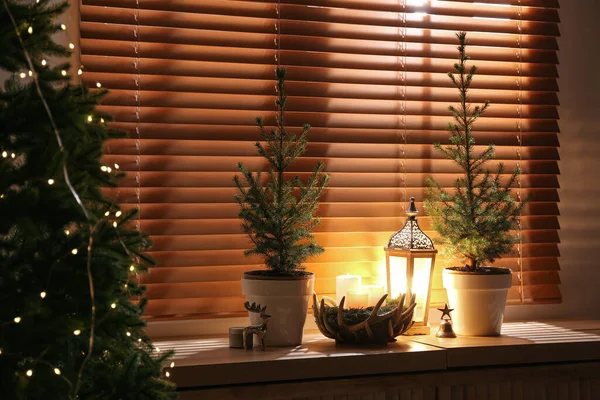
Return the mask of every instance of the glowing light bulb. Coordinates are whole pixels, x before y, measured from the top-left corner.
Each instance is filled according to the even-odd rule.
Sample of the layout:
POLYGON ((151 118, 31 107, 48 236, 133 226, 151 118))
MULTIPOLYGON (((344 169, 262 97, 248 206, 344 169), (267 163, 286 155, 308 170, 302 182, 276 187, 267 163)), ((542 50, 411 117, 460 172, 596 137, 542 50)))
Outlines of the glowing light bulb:
POLYGON ((108 171, 107 170, 107 167, 105 166, 101 166, 100 169, 104 172, 108 171))
POLYGON ((74 249, 70 252, 74 255, 76 255, 78 253, 78 249, 74 248, 76 249, 74 249))
POLYGON ((113 227, 116 228, 117 228, 118 225, 116 221, 114 222, 113 223, 113 227))
POLYGON ((16 154, 15 153, 11 153, 11 158, 13 158, 13 160, 16 156, 16 154))
POLYGON ((0 356, 2 353, 2 349, 0 349, 0 356))
POLYGON ((78 73, 77 71, 78 75, 82 75, 83 72, 82 69, 78 69, 78 73))
POLYGON ((27 376, 30 377, 33 375, 33 371, 30 369, 31 370, 27 370, 26 373, 27 376))
POLYGON ((138 338, 138 342, 140 342, 141 344, 142 340, 141 338, 140 338, 138 338))
POLYGON ((111 215, 110 214, 109 210, 108 212, 107 210, 104 215, 107 216, 111 215))
POLYGON ((5 158, 8 156, 8 153, 5 151, 2 152, 2 157, 5 158))
POLYGON ((26 76, 27 75, 23 72, 22 73, 21 71, 20 76, 23 80, 26 76))
POLYGON ((170 377, 170 375, 169 371, 166 371, 165 374, 166 377, 170 377))
POLYGON ((110 307, 113 309, 117 308, 116 307, 116 303, 112 303, 110 307))
POLYGON ((43 66, 47 65, 47 61, 44 59, 45 60, 41 60, 43 61, 41 62, 43 66))
POLYGON ((99 82, 96 83, 97 88, 101 88, 102 84, 99 82))
POLYGON ((29 69, 28 74, 30 77, 33 75, 33 72, 30 70, 29 69))
POLYGON ((47 295, 45 291, 43 291, 40 293, 40 296, 43 300, 46 296, 47 295))
POLYGON ((119 169, 121 167, 119 165, 115 163, 114 166, 115 169, 119 169))
POLYGON ((60 375, 61 373, 60 369, 56 368, 54 368, 54 372, 56 375, 60 375))
POLYGON ((28 29, 28 33, 31 34, 33 33, 33 29, 32 26, 29 26, 28 29))
POLYGON ((56 182, 52 179, 48 179, 48 184, 50 185, 52 185, 56 182))
POLYGON ((172 369, 175 365, 175 363, 173 362, 171 362, 170 366, 172 369))
POLYGON ((61 24, 60 26, 63 31, 67 29, 66 25, 65 24, 61 24))
POLYGON ((66 230, 64 231, 65 235, 68 235, 66 236, 70 235, 70 231, 69 230, 66 230))
POLYGON ((122 213, 121 211, 117 211, 115 214, 116 217, 119 217, 123 214, 122 213))
POLYGON ((80 335, 81 331, 80 330, 76 330, 72 333, 76 336, 80 335))
POLYGON ((93 117, 91 115, 89 116, 88 116, 87 120, 88 122, 92 122, 93 121, 93 117))
POLYGON ((20 318, 22 317, 15 317, 13 320, 14 322, 18 324, 19 323, 20 323, 22 319, 20 318))
POLYGON ((61 73, 64 77, 65 76, 67 75, 67 71, 66 70, 62 70, 61 73))
POLYGON ((131 337, 131 333, 130 332, 126 332, 126 335, 129 337, 131 337))
POLYGON ((72 43, 69 43, 69 47, 70 49, 74 49, 75 47, 76 46, 72 43))
POLYGON ((134 272, 133 271, 135 270, 135 266, 134 265, 130 265, 130 269, 129 267, 130 271, 134 272))
POLYGON ((158 352, 160 352, 160 349, 157 347, 154 349, 158 352))

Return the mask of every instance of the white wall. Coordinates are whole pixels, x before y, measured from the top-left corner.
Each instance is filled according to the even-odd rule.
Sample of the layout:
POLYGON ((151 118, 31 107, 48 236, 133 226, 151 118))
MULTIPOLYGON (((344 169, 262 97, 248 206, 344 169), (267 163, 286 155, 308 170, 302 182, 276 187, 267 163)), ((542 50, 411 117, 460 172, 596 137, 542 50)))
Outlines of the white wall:
POLYGON ((577 317, 600 318, 600 46, 597 41, 600 36, 600 2, 596 0, 562 0, 560 14, 561 19, 559 44, 560 130, 560 192, 560 257, 563 304, 557 305, 510 307, 506 319, 521 319, 577 317))

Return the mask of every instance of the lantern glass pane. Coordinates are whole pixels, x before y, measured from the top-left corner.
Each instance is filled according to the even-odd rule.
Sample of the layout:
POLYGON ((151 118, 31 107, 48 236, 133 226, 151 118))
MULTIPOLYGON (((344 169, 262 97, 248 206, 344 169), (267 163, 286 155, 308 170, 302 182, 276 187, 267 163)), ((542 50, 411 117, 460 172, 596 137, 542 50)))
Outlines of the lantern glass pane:
POLYGON ((414 314, 414 321, 419 322, 424 321, 425 309, 427 300, 430 278, 432 259, 430 258, 414 258, 414 271, 412 291, 416 296, 416 303, 417 303, 414 314))
POLYGON ((398 298, 402 294, 406 293, 407 285, 407 257, 390 256, 389 261, 390 287, 388 288, 389 294, 392 298, 398 298))

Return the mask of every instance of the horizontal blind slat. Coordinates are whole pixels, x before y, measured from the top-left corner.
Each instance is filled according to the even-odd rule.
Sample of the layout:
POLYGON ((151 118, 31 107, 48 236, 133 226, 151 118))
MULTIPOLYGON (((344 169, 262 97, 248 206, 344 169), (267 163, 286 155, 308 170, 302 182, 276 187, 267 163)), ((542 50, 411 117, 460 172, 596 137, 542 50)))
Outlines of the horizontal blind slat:
MULTIPOLYGON (((81 25, 81 37, 91 39, 127 40, 132 41, 136 40, 136 31, 142 41, 152 42, 241 47, 276 48, 273 40, 278 36, 272 32, 246 32, 242 35, 236 31, 200 29, 182 29, 171 27, 129 25, 129 24, 89 22, 83 21, 81 25)), ((352 25, 340 24, 331 30, 331 24, 312 23, 310 31, 298 29, 295 23, 283 21, 285 30, 281 36, 282 42, 307 41, 318 39, 322 41, 334 39, 361 43, 366 42, 374 42, 386 47, 401 40, 406 40, 408 44, 424 44, 455 45, 456 39, 454 32, 442 30, 435 30, 420 28, 408 28, 402 33, 391 27, 361 27, 359 31, 350 29, 352 25)), ((473 46, 485 46, 489 48, 514 49, 518 48, 527 49, 549 51, 558 51, 557 38, 535 35, 506 34, 500 35, 483 32, 474 32, 469 34, 469 43, 473 46)))
MULTIPOLYGON (((139 201, 146 203, 220 203, 235 203, 234 196, 238 189, 231 188, 145 188, 141 191, 139 201)), ((396 188, 370 188, 366 191, 362 188, 328 188, 324 190, 322 201, 327 202, 388 202, 401 201, 404 197, 405 192, 401 187, 396 188)), ((531 196, 531 201, 542 202, 556 202, 560 200, 556 189, 537 188, 533 189, 525 188, 522 191, 523 196, 531 196)), ((106 189, 109 195, 114 196, 118 194, 120 203, 138 203, 138 197, 134 188, 106 189)), ((425 198, 426 192, 425 188, 407 188, 406 193, 407 197, 425 198)), ((514 193, 513 198, 518 197, 514 193)), ((449 194, 454 192, 450 189, 449 194)))
MULTIPOLYGON (((381 99, 363 99, 359 102, 354 99, 349 99, 295 96, 290 98, 286 106, 287 112, 339 113, 354 114, 392 114, 396 115, 401 112, 404 105, 407 115, 426 116, 424 115, 447 116, 447 104, 440 102, 428 102, 409 100, 404 102, 381 99)), ((140 95, 139 106, 144 107, 207 109, 215 109, 254 110, 258 112, 270 112, 276 96, 197 93, 187 93, 144 90, 140 95)), ((558 119, 558 114, 556 106, 548 105, 522 105, 520 109, 521 118, 534 119, 558 119)), ((136 90, 113 90, 103 99, 102 104, 109 106, 136 106, 136 90)), ((485 114, 487 118, 517 118, 519 114, 515 104, 497 104, 485 114)))
MULTIPOLYGON (((260 264, 261 260, 258 256, 244 256, 244 249, 224 250, 216 250, 178 251, 148 252, 152 257, 156 259, 159 264, 170 267, 185 266, 220 265, 243 265, 247 263, 254 264, 260 264)), ((316 262, 343 262, 349 259, 356 261, 380 261, 385 259, 381 246, 374 247, 356 247, 348 248, 330 247, 325 249, 326 251, 319 256, 311 257, 309 261, 316 262)), ((546 257, 553 256, 558 257, 559 253, 557 244, 551 243, 536 243, 523 245, 522 249, 524 257, 546 257)), ((508 252, 508 257, 512 256, 517 258, 518 254, 516 245, 512 252, 508 252)))
MULTIPOLYGON (((432 4, 424 4, 420 1, 407 1, 405 6, 396 0, 286 0, 278 3, 282 5, 305 6, 322 9, 335 8, 347 9, 380 11, 396 13, 405 11, 410 13, 423 12, 434 15, 470 16, 477 15, 499 18, 518 18, 514 8, 506 7, 498 7, 498 4, 507 4, 506 0, 482 2, 464 1, 442 1, 438 0, 432 4)), ((166 2, 159 0, 85 0, 82 4, 108 7, 127 8, 135 8, 139 6, 141 9, 196 13, 211 13, 219 15, 234 15, 257 16, 273 15, 275 13, 274 2, 260 0, 240 1, 206 0, 199 2, 192 0, 173 0, 166 2)), ((555 4, 555 0, 526 0, 520 2, 523 7, 522 18, 540 21, 559 22, 558 11, 548 4, 542 8, 528 8, 532 6, 538 7, 545 3, 555 4)))
MULTIPOLYGON (((396 143, 358 143, 318 142, 308 143, 304 157, 315 158, 380 158, 387 159, 391 163, 397 163, 400 147, 406 148, 403 154, 407 159, 421 159, 426 156, 435 159, 444 160, 443 155, 436 153, 430 154, 431 144, 404 143, 400 140, 396 143)), ((139 153, 143 155, 218 157, 227 157, 231 156, 260 158, 256 155, 255 146, 255 141, 204 140, 200 142, 191 140, 168 139, 147 139, 139 144, 139 153)), ((496 161, 513 160, 521 158, 525 160, 559 160, 558 149, 553 146, 528 140, 521 149, 520 156, 517 152, 518 143, 500 144, 495 144, 495 151, 496 161)), ((119 139, 107 141, 106 148, 109 155, 138 155, 138 147, 135 139, 119 139)), ((474 153, 478 154, 487 149, 489 145, 481 143, 473 145, 474 153)), ((449 144, 449 139, 445 138, 440 144, 449 144)))
MULTIPOLYGON (((189 219, 202 219, 206 220, 217 219, 230 219, 234 220, 238 217, 239 209, 237 203, 178 203, 177 208, 169 204, 151 203, 141 203, 143 219, 149 220, 174 219, 182 220, 189 219)), ((393 218, 398 221, 404 210, 402 202, 355 203, 345 202, 320 202, 316 215, 320 217, 343 218, 353 217, 358 218, 371 218, 380 217, 393 218)), ((558 204, 550 202, 528 202, 522 214, 528 216, 559 216, 558 204)), ((137 205, 123 204, 123 210, 133 210, 137 205)), ((422 202, 416 202, 418 209, 422 209, 422 202)), ((555 229, 555 224, 549 229, 555 229)))
MULTIPOLYGON (((144 171, 144 187, 161 187, 176 188, 180 187, 201 188, 216 188, 221 187, 225 188, 234 187, 234 183, 230 181, 231 173, 216 172, 183 172, 179 171, 167 172, 144 171)), ((330 178, 329 187, 355 187, 366 188, 397 187, 406 183, 406 187, 425 187, 429 174, 409 174, 405 176, 399 173, 364 173, 360 172, 342 173, 333 172, 328 174, 330 178)), ((551 174, 521 176, 521 184, 522 188, 559 188, 557 177, 551 174)), ((452 186, 460 174, 444 173, 437 180, 441 185, 452 186)), ((120 183, 120 187, 138 187, 135 178, 129 177, 120 183)), ((285 176, 286 180, 298 175, 302 179, 309 179, 310 173, 290 173, 285 176)), ((505 183, 511 176, 511 170, 501 176, 501 182, 505 183)), ((129 173, 134 174, 136 169, 130 169, 129 173)), ((262 179, 261 183, 267 183, 266 179, 262 179)), ((129 172, 122 167, 120 171, 129 172)))
MULTIPOLYGON (((247 235, 241 234, 219 235, 161 235, 151 236, 152 244, 152 252, 175 251, 216 250, 223 250, 246 249, 251 246, 251 242, 247 235)), ((361 232, 316 232, 314 235, 320 245, 326 248, 380 247, 387 243, 391 235, 387 230, 383 232, 372 232, 368 234, 361 232)), ((523 244, 559 243, 558 233, 554 230, 527 230, 523 232, 523 244)), ((434 239, 439 238, 439 234, 431 232, 430 237, 434 239)))
MULTIPOLYGON (((140 136, 144 139, 164 139, 168 138, 184 140, 207 140, 256 141, 261 139, 257 126, 252 121, 245 125, 202 125, 180 124, 141 123, 139 127, 140 136)), ((398 144, 404 129, 379 129, 331 128, 311 127, 309 141, 317 143, 377 143, 398 144)), ((437 142, 448 143, 448 133, 443 130, 409 129, 405 131, 408 138, 408 144, 430 144, 437 142)), ((477 140, 481 143, 493 143, 499 146, 519 146, 517 136, 505 131, 477 131, 477 140)), ((526 145, 545 146, 557 147, 559 145, 557 132, 527 132, 526 145)), ((129 122, 118 122, 111 125, 137 136, 135 129, 136 124, 129 122)), ((289 127, 289 131, 297 131, 301 128, 289 127)), ((271 126, 266 125, 266 129, 271 129, 271 126)))
MULTIPOLYGON (((144 219, 144 213, 143 208, 141 212, 143 229, 152 235, 188 235, 223 234, 239 234, 243 233, 240 222, 237 218, 233 219, 184 219, 172 220, 158 219, 154 220, 144 219)), ((320 223, 315 232, 393 232, 401 228, 401 223, 398 217, 393 218, 387 217, 372 217, 368 218, 360 217, 320 217, 320 223)), ((558 218, 554 216, 533 215, 522 217, 523 229, 558 229, 558 218)), ((434 234, 431 220, 427 217, 422 217, 419 221, 422 229, 430 234, 434 234)))
MULTIPOLYGON (((140 62, 140 74, 160 74, 167 80, 172 76, 202 76, 219 78, 264 79, 272 82, 273 65, 244 64, 202 61, 181 60, 175 63, 160 59, 142 58, 140 62)), ((398 86, 400 83, 397 70, 376 70, 287 66, 287 72, 293 76, 289 80, 334 83, 350 83, 374 85, 389 85, 398 86)), ((134 58, 130 57, 111 57, 108 63, 106 57, 87 55, 83 55, 82 61, 86 67, 86 71, 103 72, 122 72, 135 73, 134 58)), ((505 76, 499 75, 478 75, 478 81, 473 81, 473 88, 514 90, 516 86, 514 71, 507 71, 505 76)), ((445 74, 409 71, 406 76, 407 86, 452 87, 445 74)), ((550 76, 523 76, 521 86, 523 90, 558 91, 557 83, 554 75, 550 76)))
MULTIPOLYGON (((213 109, 183 109, 163 107, 142 107, 139 120, 142 123, 193 124, 220 125, 246 125, 257 118, 257 110, 236 110, 233 114, 231 110, 213 109)), ((314 127, 333 128, 392 129, 399 128, 400 120, 398 115, 384 114, 379 115, 365 114, 321 113, 295 112, 291 111, 286 113, 286 121, 290 127, 300 127, 307 123, 314 127)), ((447 124, 447 119, 424 115, 407 115, 406 120, 406 129, 443 130, 447 124)), ((499 118, 483 117, 478 120, 477 131, 497 131, 502 130, 514 133, 518 118, 499 118)), ((102 105, 97 108, 98 112, 112 114, 118 122, 138 122, 135 106, 114 106, 102 105)), ((524 119, 521 124, 523 132, 559 132, 557 119, 524 119)), ((264 125, 274 125, 275 119, 274 112, 263 111, 264 125)))
MULTIPOLYGON (((330 99, 342 98, 356 100, 369 99, 401 101, 405 98, 410 101, 456 102, 456 91, 451 88, 437 87, 432 91, 426 86, 408 86, 403 96, 398 86, 294 81, 286 81, 286 93, 292 98, 296 96, 303 97, 316 97, 330 99)), ((274 95, 274 86, 271 81, 255 79, 212 78, 177 76, 167 78, 157 75, 142 75, 138 81, 143 92, 150 91, 203 94, 229 94, 274 95)), ((97 82, 101 82, 103 86, 114 90, 136 90, 136 74, 125 74, 94 72, 87 72, 83 79, 86 84, 92 86, 97 82)), ((515 90, 491 90, 483 88, 473 88, 470 95, 473 102, 481 102, 488 100, 496 104, 508 104, 517 105, 519 92, 515 90)), ((525 91, 520 93, 522 104, 549 105, 558 106, 558 97, 555 92, 531 91, 525 91)))
MULTIPOLYGON (((227 47, 188 45, 177 45, 157 43, 141 42, 139 46, 140 57, 159 59, 170 62, 176 61, 198 61, 272 65, 277 49, 258 49, 239 47, 227 47)), ((280 51, 281 64, 285 66, 301 66, 317 68, 338 68, 364 70, 401 70, 401 61, 399 55, 381 55, 314 52, 309 59, 304 53, 311 50, 284 50, 280 51)), ((82 45, 89 49, 90 54, 120 57, 134 57, 138 48, 132 42, 96 39, 82 39, 82 45)), ((488 60, 473 59, 482 75, 513 75, 519 64, 512 55, 512 51, 507 53, 499 61, 490 56, 488 60)), ((408 54, 406 60, 407 71, 414 72, 445 73, 453 59, 417 57, 408 54)), ((543 59, 539 62, 523 62, 521 66, 521 74, 525 77, 558 77, 558 72, 554 63, 545 63, 543 59)), ((294 76, 290 74, 290 79, 295 80, 294 76)))
MULTIPOLYGON (((215 2, 200 2, 196 12, 184 12, 159 9, 145 9, 140 6, 139 19, 141 25, 160 26, 170 26, 191 29, 207 29, 240 30, 254 32, 273 32, 272 27, 277 17, 275 3, 215 2)), ((473 31, 518 34, 516 23, 518 19, 516 8, 499 8, 470 6, 456 7, 407 7, 406 26, 412 28, 426 28, 458 31, 467 23, 473 31)), ((328 7, 308 7, 300 5, 282 3, 280 6, 282 22, 320 22, 357 25, 358 26, 403 26, 400 19, 401 7, 396 12, 328 7)), ((552 36, 558 36, 557 22, 558 15, 552 11, 544 12, 523 7, 522 33, 552 36)), ((99 7, 85 4, 81 7, 83 21, 114 22, 134 25, 133 8, 99 7)), ((282 32, 287 33, 286 25, 282 23, 282 32)))

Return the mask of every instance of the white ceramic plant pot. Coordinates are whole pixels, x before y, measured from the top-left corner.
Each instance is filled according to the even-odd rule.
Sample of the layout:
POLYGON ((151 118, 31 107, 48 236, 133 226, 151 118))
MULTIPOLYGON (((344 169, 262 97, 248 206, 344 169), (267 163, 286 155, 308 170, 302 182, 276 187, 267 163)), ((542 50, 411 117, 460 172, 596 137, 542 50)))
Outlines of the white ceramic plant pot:
MULTIPOLYGON (((275 277, 253 276, 247 273, 242 280, 242 291, 249 303, 257 303, 262 307, 267 306, 266 313, 271 316, 267 326, 267 333, 265 339, 266 346, 296 346, 302 343, 304 326, 306 319, 309 299, 313 291, 314 283, 314 274, 292 278, 288 277, 275 277)), ((258 313, 248 312, 252 324, 259 324, 262 322, 258 313)))
POLYGON ((453 330, 460 335, 483 336, 495 336, 500 335, 508 290, 512 284, 512 273, 498 274, 491 274, 473 273, 443 269, 443 285, 447 292, 450 307, 455 309, 452 313, 453 330))

